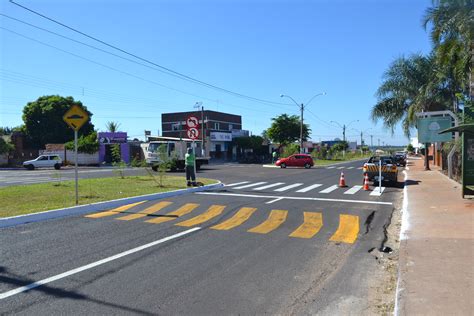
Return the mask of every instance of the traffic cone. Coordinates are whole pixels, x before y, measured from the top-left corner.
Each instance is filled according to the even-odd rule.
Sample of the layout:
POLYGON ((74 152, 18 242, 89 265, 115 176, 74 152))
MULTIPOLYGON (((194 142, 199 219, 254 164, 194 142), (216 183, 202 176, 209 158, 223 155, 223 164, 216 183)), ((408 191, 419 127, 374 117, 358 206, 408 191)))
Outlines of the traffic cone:
POLYGON ((363 190, 368 191, 370 191, 369 184, 369 180, 368 175, 369 174, 365 173, 364 181, 363 190))
POLYGON ((346 185, 343 171, 341 171, 341 173, 339 183, 339 187, 347 187, 347 185, 346 185))

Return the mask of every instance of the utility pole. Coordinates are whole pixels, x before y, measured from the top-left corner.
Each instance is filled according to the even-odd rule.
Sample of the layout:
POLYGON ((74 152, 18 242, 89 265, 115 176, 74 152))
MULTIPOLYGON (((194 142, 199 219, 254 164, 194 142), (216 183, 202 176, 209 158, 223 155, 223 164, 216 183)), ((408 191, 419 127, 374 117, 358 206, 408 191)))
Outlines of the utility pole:
POLYGON ((343 128, 343 141, 345 142, 346 141, 345 134, 346 126, 344 123, 343 128))
POLYGON ((370 135, 371 139, 371 148, 373 148, 373 135, 370 135))
POLYGON ((380 139, 378 139, 378 147, 380 147, 380 139))
POLYGON ((360 135, 361 139, 361 154, 363 154, 363 134, 362 130, 360 135))
POLYGON ((300 122, 300 153, 303 153, 303 118, 304 106, 303 102, 300 106, 301 117, 300 122))
POLYGON ((204 109, 202 105, 201 108, 201 113, 202 129, 202 157, 205 157, 205 142, 204 125, 204 109))

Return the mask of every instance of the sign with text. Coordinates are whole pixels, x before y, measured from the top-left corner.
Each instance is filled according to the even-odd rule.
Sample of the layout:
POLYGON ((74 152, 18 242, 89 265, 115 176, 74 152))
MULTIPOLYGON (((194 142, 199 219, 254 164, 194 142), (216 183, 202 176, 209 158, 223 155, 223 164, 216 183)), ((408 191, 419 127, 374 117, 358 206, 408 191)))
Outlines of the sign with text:
POLYGON ((232 133, 216 132, 212 132, 211 131, 210 136, 211 141, 232 141, 232 133))
POLYGON ((449 117, 441 117, 431 116, 433 117, 418 118, 417 122, 418 136, 418 142, 423 143, 446 142, 452 140, 452 133, 439 134, 440 131, 450 128, 452 124, 452 119, 449 117))

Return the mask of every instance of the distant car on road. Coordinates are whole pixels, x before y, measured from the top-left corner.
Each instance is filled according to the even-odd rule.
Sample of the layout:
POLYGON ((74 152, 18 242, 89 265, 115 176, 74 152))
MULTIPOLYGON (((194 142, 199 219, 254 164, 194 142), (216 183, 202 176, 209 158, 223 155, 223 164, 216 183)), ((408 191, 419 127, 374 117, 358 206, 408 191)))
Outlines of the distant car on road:
POLYGON ((398 184, 398 169, 395 163, 393 162, 392 157, 388 156, 373 156, 363 165, 363 173, 368 175, 369 181, 378 182, 379 180, 383 181, 387 181, 391 184, 398 184), (381 179, 379 179, 380 173, 379 165, 381 160, 381 179))
POLYGON ((405 167, 407 163, 406 157, 407 156, 403 153, 396 152, 393 156, 393 161, 397 166, 401 166, 405 167))
POLYGON ((303 167, 308 169, 312 167, 314 164, 313 159, 310 155, 306 154, 295 154, 285 158, 281 158, 277 160, 276 165, 276 166, 280 166, 281 168, 292 167, 303 167))
POLYGON ((62 164, 62 160, 59 156, 55 155, 41 155, 34 160, 30 160, 23 162, 23 167, 24 167, 29 170, 33 170, 36 168, 44 168, 53 167, 57 170, 59 170, 62 164))

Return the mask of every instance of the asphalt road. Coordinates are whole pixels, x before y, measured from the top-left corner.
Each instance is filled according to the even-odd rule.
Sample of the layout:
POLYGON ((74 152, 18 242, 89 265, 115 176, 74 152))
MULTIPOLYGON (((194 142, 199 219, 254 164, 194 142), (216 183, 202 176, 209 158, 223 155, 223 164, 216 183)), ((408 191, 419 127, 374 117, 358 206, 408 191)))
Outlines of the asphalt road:
POLYGON ((223 189, 160 200, 148 201, 116 210, 23 225, 0 230, 0 314, 165 314, 221 315, 226 314, 335 314, 362 313, 367 308, 370 274, 376 263, 368 251, 381 245, 384 239, 384 226, 389 222, 394 202, 400 198, 401 187, 386 188, 380 197, 353 187, 362 184, 361 162, 353 162, 329 168, 301 169, 277 169, 258 166, 220 165, 204 170, 199 175, 221 179, 226 185, 223 189), (340 167, 344 168, 347 188, 333 188, 339 179, 340 167), (28 292, 20 287, 32 284, 28 292), (44 281, 39 287, 33 282, 44 281))

